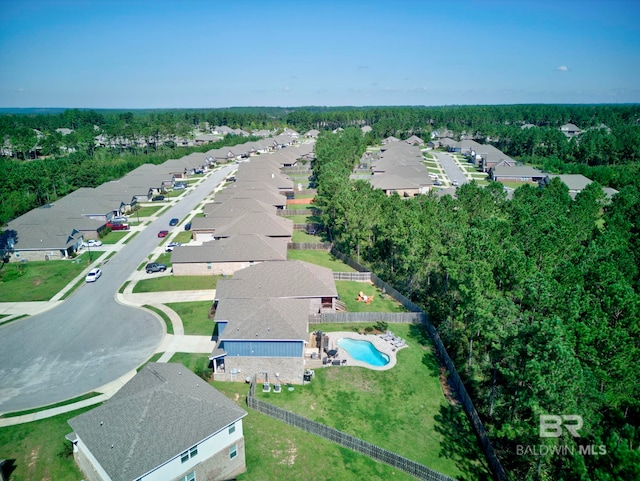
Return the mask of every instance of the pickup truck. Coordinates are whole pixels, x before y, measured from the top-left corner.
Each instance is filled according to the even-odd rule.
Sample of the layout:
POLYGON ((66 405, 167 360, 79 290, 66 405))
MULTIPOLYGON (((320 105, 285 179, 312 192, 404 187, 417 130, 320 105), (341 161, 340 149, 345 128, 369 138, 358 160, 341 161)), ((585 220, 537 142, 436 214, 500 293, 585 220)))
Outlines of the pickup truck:
POLYGON ((117 223, 108 222, 105 226, 109 228, 113 231, 122 230, 129 230, 130 228, 129 224, 123 223, 117 223))
POLYGON ((147 274, 149 274, 155 272, 163 272, 165 271, 167 267, 165 264, 155 263, 148 263, 145 268, 147 274))

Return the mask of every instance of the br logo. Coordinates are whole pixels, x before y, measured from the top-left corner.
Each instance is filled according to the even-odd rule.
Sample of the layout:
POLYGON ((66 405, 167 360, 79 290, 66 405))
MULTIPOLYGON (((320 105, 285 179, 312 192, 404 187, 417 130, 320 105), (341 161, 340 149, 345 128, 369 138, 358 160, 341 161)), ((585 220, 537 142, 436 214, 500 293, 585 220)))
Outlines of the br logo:
POLYGON ((578 432, 583 426, 583 418, 579 415, 540 415, 539 422, 539 436, 545 438, 559 438, 562 434, 563 428, 575 438, 581 437, 578 432))

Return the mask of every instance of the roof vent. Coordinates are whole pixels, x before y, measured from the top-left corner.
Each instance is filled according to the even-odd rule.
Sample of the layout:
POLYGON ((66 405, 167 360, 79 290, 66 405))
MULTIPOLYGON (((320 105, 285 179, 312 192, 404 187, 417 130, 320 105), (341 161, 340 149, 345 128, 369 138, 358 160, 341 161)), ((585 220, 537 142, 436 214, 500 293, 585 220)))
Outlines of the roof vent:
POLYGON ((102 421, 100 421, 100 426, 103 426, 104 424, 104 422, 102 421))

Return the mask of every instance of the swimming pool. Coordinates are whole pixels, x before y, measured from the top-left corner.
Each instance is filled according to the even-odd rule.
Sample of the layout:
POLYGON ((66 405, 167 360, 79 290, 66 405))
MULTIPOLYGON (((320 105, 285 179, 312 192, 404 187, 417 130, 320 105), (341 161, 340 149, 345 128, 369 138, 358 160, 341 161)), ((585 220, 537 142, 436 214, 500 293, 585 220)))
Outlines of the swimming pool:
POLYGON ((388 364, 390 359, 389 356, 377 350, 371 342, 362 340, 356 340, 348 338, 342 338, 337 341, 338 346, 346 350, 350 356, 357 360, 367 363, 373 366, 384 366, 388 364))

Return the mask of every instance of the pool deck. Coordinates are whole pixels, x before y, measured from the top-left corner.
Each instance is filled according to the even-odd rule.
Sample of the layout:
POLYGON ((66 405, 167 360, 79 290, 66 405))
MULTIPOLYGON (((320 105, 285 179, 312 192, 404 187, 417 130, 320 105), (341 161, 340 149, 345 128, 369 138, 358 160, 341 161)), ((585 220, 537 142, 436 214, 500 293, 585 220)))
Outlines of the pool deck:
MULTIPOLYGON (((379 335, 369 334, 360 334, 355 332, 345 331, 338 331, 336 332, 326 332, 330 339, 330 349, 334 349, 338 350, 337 358, 342 360, 346 359, 347 363, 339 367, 355 366, 362 367, 374 370, 387 370, 391 369, 395 366, 397 361, 396 356, 397 351, 410 346, 406 344, 398 349, 389 342, 379 337, 379 335), (379 351, 389 356, 389 363, 383 366, 375 366, 352 358, 346 350, 338 346, 337 341, 342 338, 346 338, 356 340, 362 340, 371 342, 379 351)), ((334 367, 329 365, 323 367, 334 367)))

